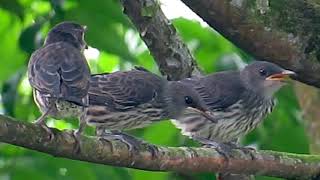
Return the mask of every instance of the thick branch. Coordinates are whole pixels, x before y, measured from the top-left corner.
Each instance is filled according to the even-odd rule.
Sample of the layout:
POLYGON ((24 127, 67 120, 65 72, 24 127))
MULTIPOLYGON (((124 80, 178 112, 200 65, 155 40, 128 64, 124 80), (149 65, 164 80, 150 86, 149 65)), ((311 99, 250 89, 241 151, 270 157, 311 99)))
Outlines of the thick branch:
POLYGON ((230 1, 222 0, 181 0, 208 23, 212 27, 240 47, 253 55, 259 59, 263 59, 269 61, 274 62, 286 68, 293 70, 298 73, 297 79, 305 83, 318 87, 320 87, 320 40, 319 36, 320 30, 320 7, 317 1, 311 0, 307 1, 303 0, 285 0, 271 1, 265 0, 261 1, 241 0, 234 0, 230 1))
POLYGON ((0 115, 0 141, 38 151, 60 157, 108 165, 134 168, 155 171, 201 172, 225 172, 251 174, 255 174, 278 177, 300 179, 310 179, 316 176, 320 173, 320 156, 304 155, 267 151, 252 152, 253 160, 250 155, 244 153, 240 150, 232 150, 232 157, 227 162, 215 149, 201 148, 175 147, 159 147, 142 142, 136 143, 134 152, 130 153, 125 143, 116 140, 110 141, 84 136, 81 139, 81 153, 74 153, 75 140, 71 133, 61 131, 54 129, 55 137, 53 140, 49 141, 49 134, 42 128, 34 124, 18 121, 8 117, 0 115))
POLYGON ((145 42, 158 65, 160 70, 162 74, 167 76, 169 80, 177 80, 191 76, 191 74, 199 74, 196 63, 188 49, 179 36, 176 30, 169 20, 165 16, 161 10, 160 6, 156 0, 121 0, 123 5, 125 14, 129 17, 139 32, 141 37, 145 42))

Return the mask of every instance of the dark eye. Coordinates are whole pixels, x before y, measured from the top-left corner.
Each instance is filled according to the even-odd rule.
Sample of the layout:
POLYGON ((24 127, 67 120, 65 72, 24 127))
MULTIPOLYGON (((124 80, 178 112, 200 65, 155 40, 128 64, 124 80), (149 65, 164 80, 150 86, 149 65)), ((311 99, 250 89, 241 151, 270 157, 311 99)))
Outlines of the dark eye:
POLYGON ((265 69, 261 69, 260 68, 259 73, 261 76, 266 76, 267 75, 267 71, 266 73, 265 69))
POLYGON ((152 97, 154 100, 157 96, 157 93, 158 92, 154 91, 152 97))
POLYGON ((189 96, 185 96, 185 103, 189 105, 193 103, 193 99, 189 96))

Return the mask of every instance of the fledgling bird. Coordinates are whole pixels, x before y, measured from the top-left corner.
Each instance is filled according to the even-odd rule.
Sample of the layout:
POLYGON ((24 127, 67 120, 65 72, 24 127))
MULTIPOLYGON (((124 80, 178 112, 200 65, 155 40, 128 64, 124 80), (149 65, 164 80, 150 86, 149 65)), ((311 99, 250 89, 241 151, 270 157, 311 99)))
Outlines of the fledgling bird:
POLYGON ((137 68, 130 71, 99 74, 92 75, 90 84, 89 95, 89 106, 87 111, 86 120, 89 125, 96 127, 96 132, 98 136, 108 136, 120 131, 144 127, 154 122, 165 119, 178 117, 184 108, 192 109, 205 117, 209 117, 205 109, 195 101, 191 104, 185 102, 194 97, 194 92, 189 91, 182 86, 184 85, 176 82, 170 82, 165 79, 154 74, 142 68, 137 68), (183 94, 187 94, 187 99, 180 100, 175 98, 178 94, 183 94), (178 107, 173 107, 172 101, 177 101, 178 107))
POLYGON ((31 57, 28 66, 28 78, 33 90, 34 99, 42 114, 35 122, 45 128, 54 138, 52 133, 45 123, 45 119, 49 116, 57 119, 64 118, 80 118, 80 127, 75 133, 76 139, 86 125, 84 117, 88 104, 88 93, 90 78, 90 70, 87 62, 83 54, 84 49, 87 47, 84 37, 86 27, 73 22, 63 22, 53 27, 49 32, 42 47, 34 52, 31 57))
POLYGON ((202 77, 194 78, 189 78, 179 81, 181 83, 198 94, 198 100, 205 108, 209 110, 211 117, 216 121, 213 123, 196 112, 185 109, 176 120, 172 120, 175 125, 182 130, 183 134, 197 140, 203 144, 219 148, 224 152, 225 147, 237 147, 234 143, 241 137, 245 135, 257 127, 260 122, 264 119, 266 115, 272 111, 275 104, 273 97, 274 93, 278 91, 286 83, 285 79, 290 75, 294 75, 294 72, 284 69, 273 63, 261 61, 257 61, 250 64, 240 71, 226 71, 216 73, 202 77))

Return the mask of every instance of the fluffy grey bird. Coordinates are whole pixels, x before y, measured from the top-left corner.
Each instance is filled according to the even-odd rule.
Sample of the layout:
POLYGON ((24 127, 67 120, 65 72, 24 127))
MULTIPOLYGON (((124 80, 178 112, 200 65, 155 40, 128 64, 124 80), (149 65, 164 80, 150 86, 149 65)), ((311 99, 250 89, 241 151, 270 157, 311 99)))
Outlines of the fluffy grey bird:
POLYGON ((75 117, 80 117, 80 127, 75 133, 77 138, 85 126, 84 114, 85 115, 86 106, 88 106, 88 93, 90 78, 90 72, 89 67, 83 53, 84 50, 87 46, 84 39, 85 27, 73 22, 63 22, 53 27, 49 32, 42 47, 33 53, 30 59, 28 67, 28 75, 29 81, 33 89, 34 99, 42 114, 37 120, 36 123, 40 125, 53 135, 45 123, 46 116, 50 116, 57 119, 75 117))
POLYGON ((183 109, 187 108, 197 112, 204 117, 210 117, 210 115, 205 112, 208 111, 195 101, 191 104, 186 103, 196 95, 195 93, 185 88, 183 84, 176 82, 170 82, 165 79, 154 74, 142 68, 138 68, 130 71, 109 73, 92 75, 90 84, 89 95, 89 106, 87 111, 86 120, 88 124, 97 127, 96 129, 97 135, 102 136, 112 135, 105 130, 108 130, 113 132, 144 127, 150 124, 150 123, 165 119, 178 117, 183 109), (180 100, 176 98, 177 94, 185 94, 186 98, 180 100), (177 106, 173 106, 173 102, 174 100, 177 106))
MULTIPOLYGON (((204 144, 216 147, 220 147, 224 144, 232 145, 232 142, 236 142, 238 139, 257 127, 260 122, 264 119, 267 114, 271 112, 275 104, 273 97, 274 93, 278 91, 285 84, 285 78, 295 73, 284 69, 275 64, 261 61, 257 61, 247 66, 241 71, 228 71, 220 72, 206 76, 197 78, 187 78, 178 82, 187 87, 198 95, 197 100, 204 108, 209 110, 211 117, 215 120, 214 123, 201 115, 195 111, 185 109, 177 119, 173 121, 176 126, 181 129, 183 134, 199 141, 204 144)), ((184 95, 178 98, 185 99, 184 95)), ((175 104, 172 106, 179 106, 179 104, 175 104)))

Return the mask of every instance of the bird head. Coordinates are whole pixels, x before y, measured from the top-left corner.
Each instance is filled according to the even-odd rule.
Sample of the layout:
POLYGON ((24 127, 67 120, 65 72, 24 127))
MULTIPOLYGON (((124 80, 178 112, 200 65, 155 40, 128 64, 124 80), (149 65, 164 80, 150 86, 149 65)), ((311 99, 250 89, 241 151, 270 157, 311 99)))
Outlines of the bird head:
POLYGON ((83 50, 87 48, 87 45, 84 39, 84 35, 86 31, 86 26, 83 26, 74 22, 70 22, 66 21, 58 24, 53 27, 49 32, 47 36, 44 44, 47 45, 52 43, 61 42, 65 42, 69 43, 78 49, 82 52, 83 52, 83 50))
POLYGON ((211 114, 202 101, 198 94, 194 91, 193 87, 184 81, 183 83, 178 81, 179 82, 172 82, 169 86, 169 107, 171 115, 170 114, 171 118, 178 118, 183 113, 187 111, 199 114, 212 121, 215 121, 213 120, 212 119, 211 114))
POLYGON ((290 76, 294 75, 296 74, 292 71, 291 71, 284 69, 277 65, 269 62, 261 61, 257 61, 255 62, 250 64, 243 69, 240 73, 241 79, 249 90, 251 90, 257 93, 260 93, 267 98, 272 98, 273 94, 278 91, 281 87, 287 83, 290 76))

